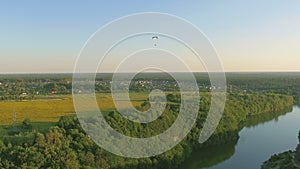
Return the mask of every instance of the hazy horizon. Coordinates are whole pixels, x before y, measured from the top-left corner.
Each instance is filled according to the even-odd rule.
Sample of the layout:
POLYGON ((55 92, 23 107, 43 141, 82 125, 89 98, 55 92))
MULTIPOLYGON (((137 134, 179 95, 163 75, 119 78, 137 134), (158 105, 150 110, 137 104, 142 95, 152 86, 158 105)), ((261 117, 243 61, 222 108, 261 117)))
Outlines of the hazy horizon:
MULTIPOLYGON (((16 75, 21 74, 19 75, 25 74, 23 75, 30 74, 73 74, 73 72, 4 72, 6 73, 0 72, 0 75, 16 75)), ((243 73, 247 74, 264 73, 300 73, 300 69, 299 71, 224 71, 224 73, 243 73)), ((95 74, 112 74, 115 72, 98 72, 95 74)), ((193 71, 192 73, 207 73, 205 74, 209 73, 205 71, 193 71)), ((146 73, 165 73, 163 72, 156 72, 152 71, 154 72, 139 72, 143 74, 146 73)), ((117 72, 120 73, 125 73, 123 74, 129 73, 127 74, 133 73, 137 73, 135 72, 117 72)), ((174 73, 189 73, 191 72, 185 72, 181 71, 183 72, 171 72, 174 73)), ((86 72, 83 74, 89 74, 94 72, 86 72)), ((209 72, 211 73, 219 73, 217 72, 209 72)))

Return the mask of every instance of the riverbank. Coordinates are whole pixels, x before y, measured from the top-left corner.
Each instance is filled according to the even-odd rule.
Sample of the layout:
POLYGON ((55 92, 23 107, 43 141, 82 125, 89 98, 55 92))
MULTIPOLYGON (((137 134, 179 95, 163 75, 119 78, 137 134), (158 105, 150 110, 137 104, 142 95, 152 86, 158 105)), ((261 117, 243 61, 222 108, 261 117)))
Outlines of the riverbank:
POLYGON ((282 153, 272 155, 268 160, 264 162, 261 168, 262 169, 279 168, 279 169, 283 168, 292 169, 299 169, 300 167, 300 130, 298 136, 299 143, 295 151, 290 150, 282 153))
MULTIPOLYGON (((191 156, 191 153, 197 150, 203 150, 209 147, 223 147, 227 143, 230 153, 224 152, 216 162, 228 159, 234 152, 232 148, 235 143, 239 138, 238 132, 242 129, 241 124, 251 117, 265 117, 259 115, 268 114, 271 116, 276 116, 288 112, 292 109, 293 99, 291 96, 267 93, 263 94, 248 94, 239 93, 228 95, 224 113, 218 127, 210 139, 203 144, 198 143, 199 134, 206 119, 210 104, 209 93, 201 97, 199 114, 193 128, 186 138, 171 150, 159 155, 153 157, 137 159, 119 157, 104 150, 98 146, 85 134, 77 120, 76 116, 62 117, 59 122, 45 133, 29 130, 25 132, 21 131, 15 135, 13 135, 3 143, 0 142, 1 149, 4 153, 0 157, 6 163, 0 164, 5 168, 24 165, 28 168, 39 166, 42 168, 47 168, 44 166, 64 166, 64 168, 83 168, 83 166, 93 168, 120 169, 129 169, 133 168, 140 169, 172 169, 179 168, 182 163, 191 156), (22 153, 29 151, 30 157, 23 158, 22 153), (71 154, 67 157, 65 154, 71 154), (25 145, 23 141, 27 141, 25 145), (28 137, 32 138, 29 141, 28 137)), ((176 120, 179 108, 179 104, 169 104, 160 118, 146 125, 131 122, 123 117, 117 111, 110 111, 104 115, 109 124, 115 129, 121 133, 134 137, 147 137, 161 132, 168 128, 176 120)), ((208 160, 206 166, 212 165, 215 162, 208 160)), ((112 142, 112 146, 115 146, 112 142)))

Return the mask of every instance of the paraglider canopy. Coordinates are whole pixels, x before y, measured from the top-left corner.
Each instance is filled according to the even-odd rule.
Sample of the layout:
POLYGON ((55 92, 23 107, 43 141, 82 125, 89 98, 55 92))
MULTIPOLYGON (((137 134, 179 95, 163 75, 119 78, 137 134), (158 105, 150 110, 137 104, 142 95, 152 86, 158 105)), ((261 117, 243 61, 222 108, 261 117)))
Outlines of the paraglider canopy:
MULTIPOLYGON (((159 37, 157 36, 153 36, 152 39, 159 39, 159 37)), ((154 45, 155 46, 157 46, 156 42, 154 45)))

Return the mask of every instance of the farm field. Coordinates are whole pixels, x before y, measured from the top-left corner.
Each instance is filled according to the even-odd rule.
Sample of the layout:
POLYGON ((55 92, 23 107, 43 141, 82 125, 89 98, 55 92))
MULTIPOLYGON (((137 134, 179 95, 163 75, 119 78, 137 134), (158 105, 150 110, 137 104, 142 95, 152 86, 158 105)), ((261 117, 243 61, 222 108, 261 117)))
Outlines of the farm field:
MULTIPOLYGON (((18 123, 22 122, 25 118, 29 118, 31 122, 57 122, 61 116, 70 115, 75 113, 72 99, 72 95, 60 95, 54 98, 52 97, 46 97, 35 100, 11 101, 0 101, 0 125, 9 125, 13 124, 14 111, 16 113, 16 122, 18 123)), ((97 101, 99 106, 102 111, 109 111, 115 109, 114 104, 111 97, 111 94, 105 93, 98 93, 96 97, 97 97, 97 101)), ((132 106, 140 106, 143 101, 148 97, 148 93, 131 93, 130 95, 132 106)), ((120 108, 126 108, 124 103, 124 107, 120 108)))

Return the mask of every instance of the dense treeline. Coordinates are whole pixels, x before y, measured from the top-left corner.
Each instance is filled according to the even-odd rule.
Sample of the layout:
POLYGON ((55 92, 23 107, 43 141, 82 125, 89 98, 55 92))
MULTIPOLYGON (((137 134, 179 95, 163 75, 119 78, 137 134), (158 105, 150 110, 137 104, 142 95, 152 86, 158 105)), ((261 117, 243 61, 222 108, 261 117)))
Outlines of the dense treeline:
POLYGON ((230 91, 234 92, 238 91, 250 93, 263 93, 267 92, 270 93, 270 92, 274 93, 290 95, 294 97, 294 100, 295 104, 300 105, 300 78, 299 73, 277 72, 273 72, 275 73, 226 73, 226 77, 228 85, 229 93, 230 91))
MULTIPOLYGON (((138 159, 130 159, 117 156, 105 151, 97 146, 83 131, 75 116, 66 116, 61 118, 56 126, 51 127, 48 132, 44 133, 33 131, 30 127, 30 121, 24 121, 23 125, 23 130, 15 133, 8 139, 0 141, 0 168, 97 168, 109 168, 116 169, 137 168, 148 169, 146 168, 171 169, 178 168, 181 163, 190 155, 193 150, 207 147, 213 145, 218 145, 234 140, 238 140, 238 132, 241 128, 241 124, 251 115, 264 114, 271 114, 277 112, 283 113, 292 108, 293 98, 290 96, 275 94, 229 94, 223 117, 217 129, 211 138, 203 144, 198 143, 199 134, 205 121, 210 104, 210 95, 207 93, 201 97, 199 114, 195 125, 190 133, 182 142, 169 151, 154 157, 138 159)), ((180 100, 177 95, 167 97, 174 99, 167 106, 167 108, 160 118, 155 121, 148 124, 142 124, 130 122, 121 116, 118 112, 114 111, 109 112, 105 116, 108 122, 118 131, 126 135, 140 137, 144 137, 157 134, 169 127, 175 121, 180 107, 175 103, 180 100)), ((145 102, 144 106, 148 105, 145 102)))

